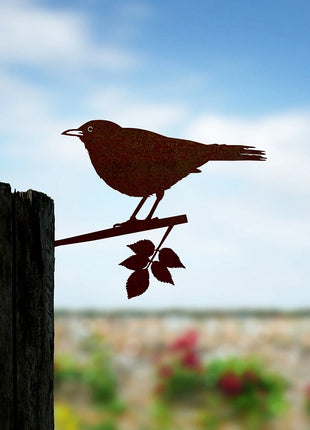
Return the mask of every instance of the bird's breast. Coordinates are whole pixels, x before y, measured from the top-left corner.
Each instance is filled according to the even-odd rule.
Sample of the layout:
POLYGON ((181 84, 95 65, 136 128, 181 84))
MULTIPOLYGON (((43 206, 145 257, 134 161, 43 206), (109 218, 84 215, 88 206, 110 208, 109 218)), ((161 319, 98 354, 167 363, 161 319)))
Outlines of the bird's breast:
POLYGON ((97 173, 110 187, 124 194, 140 197, 155 193, 154 183, 151 183, 149 179, 142 160, 136 160, 125 151, 121 151, 120 148, 109 148, 109 145, 101 145, 100 150, 88 146, 88 151, 91 162, 97 173))
POLYGON ((162 145, 154 149, 150 142, 134 141, 133 142, 122 140, 119 135, 117 138, 107 140, 101 139, 85 145, 88 151, 92 163, 98 175, 112 188, 122 193, 132 196, 142 197, 161 192, 169 188, 185 176, 194 171, 196 166, 188 167, 188 161, 184 154, 179 155, 177 150, 166 149, 166 145, 162 145))

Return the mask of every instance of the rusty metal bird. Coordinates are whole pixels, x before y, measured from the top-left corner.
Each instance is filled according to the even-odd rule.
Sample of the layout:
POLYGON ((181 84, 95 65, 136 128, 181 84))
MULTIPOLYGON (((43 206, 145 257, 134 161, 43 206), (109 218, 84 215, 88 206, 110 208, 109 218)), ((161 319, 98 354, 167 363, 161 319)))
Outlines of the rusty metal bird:
POLYGON ((128 221, 134 222, 138 213, 149 196, 156 194, 156 199, 146 219, 151 219, 165 191, 190 174, 200 172, 199 167, 210 161, 236 161, 240 160, 257 161, 266 161, 265 152, 252 146, 215 144, 204 144, 189 140, 168 137, 146 130, 134 128, 123 128, 115 123, 107 120, 92 120, 75 129, 66 130, 61 134, 69 136, 77 136, 84 144, 89 154, 90 159, 98 175, 112 188, 126 195, 142 198, 128 221))

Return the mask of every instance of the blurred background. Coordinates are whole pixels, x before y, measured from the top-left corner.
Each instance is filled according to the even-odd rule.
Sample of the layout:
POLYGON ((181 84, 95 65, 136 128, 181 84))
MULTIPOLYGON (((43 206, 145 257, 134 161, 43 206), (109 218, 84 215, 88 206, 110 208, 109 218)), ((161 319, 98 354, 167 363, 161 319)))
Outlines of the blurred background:
POLYGON ((156 245, 162 237, 161 231, 57 248, 55 280, 56 334, 56 429, 112 429, 116 428, 167 429, 180 428, 182 421, 190 428, 236 428, 268 428, 283 417, 280 427, 301 430, 308 428, 305 396, 308 376, 309 240, 310 139, 309 28, 310 4, 305 0, 280 0, 253 2, 237 0, 197 0, 191 3, 183 1, 12 0, 0 2, 0 90, 2 111, 0 117, 0 179, 21 192, 31 188, 45 193, 55 200, 56 239, 106 228, 127 219, 137 204, 136 200, 111 189, 95 174, 81 141, 60 136, 63 130, 77 127, 91 119, 107 119, 126 127, 145 128, 165 135, 211 143, 253 145, 266 151, 268 159, 266 163, 208 163, 200 174, 187 177, 167 192, 157 211, 158 216, 171 216, 186 213, 190 223, 175 227, 165 244, 177 252, 186 268, 173 271, 174 287, 152 280, 146 294, 128 301, 126 293, 128 270, 117 265, 129 256, 127 245, 141 239, 151 239, 156 245), (175 351, 173 344, 189 332, 190 345, 175 351), (184 398, 172 393, 182 393, 182 386, 194 399, 187 409, 183 407, 184 398), (186 410, 188 417, 175 418, 174 407, 177 415, 186 410), (103 388, 98 383, 105 380, 111 386, 103 388), (130 392, 141 396, 133 400, 130 392), (103 403, 111 409, 100 410, 103 403))
POLYGON ((55 411, 56 429, 63 430, 172 430, 176 429, 209 430, 308 430, 310 423, 310 312, 256 311, 214 311, 204 312, 181 311, 135 312, 58 312, 56 319, 55 390, 55 411))

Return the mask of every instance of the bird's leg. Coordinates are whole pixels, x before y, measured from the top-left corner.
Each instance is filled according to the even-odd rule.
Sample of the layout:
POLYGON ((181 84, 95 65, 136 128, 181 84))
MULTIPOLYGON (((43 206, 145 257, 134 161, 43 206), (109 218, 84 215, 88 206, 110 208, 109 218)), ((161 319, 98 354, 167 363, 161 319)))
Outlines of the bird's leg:
POLYGON ((115 228, 119 227, 123 225, 131 224, 138 221, 136 218, 136 216, 142 207, 146 200, 147 200, 148 196, 144 196, 141 200, 131 216, 128 220, 122 223, 118 223, 113 226, 115 228))
POLYGON ((144 196, 141 200, 136 208, 130 218, 130 220, 136 220, 136 216, 142 207, 146 200, 147 200, 148 196, 144 196))
MULTIPOLYGON (((142 207, 146 200, 147 200, 148 196, 144 196, 141 200, 131 216, 128 221, 126 221, 122 223, 118 223, 113 226, 115 228, 122 226, 122 225, 131 224, 135 222, 139 222, 139 220, 137 220, 136 216, 142 207)), ((146 220, 150 220, 152 217, 159 203, 163 197, 164 195, 164 191, 157 193, 156 194, 156 199, 149 213, 145 219, 146 220)))
POLYGON ((156 193, 156 200, 149 213, 147 217, 146 218, 147 220, 151 219, 159 203, 162 199, 164 195, 164 191, 160 191, 162 192, 156 193))

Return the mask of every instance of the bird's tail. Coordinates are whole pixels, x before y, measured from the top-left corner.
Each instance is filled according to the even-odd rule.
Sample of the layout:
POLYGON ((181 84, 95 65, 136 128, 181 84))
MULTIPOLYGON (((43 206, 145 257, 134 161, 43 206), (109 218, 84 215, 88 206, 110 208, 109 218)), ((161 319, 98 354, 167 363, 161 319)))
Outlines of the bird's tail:
POLYGON ((210 160, 245 160, 262 161, 266 161, 266 156, 265 151, 256 149, 252 146, 232 145, 222 145, 215 144, 211 145, 207 145, 207 147, 210 152, 210 160))

